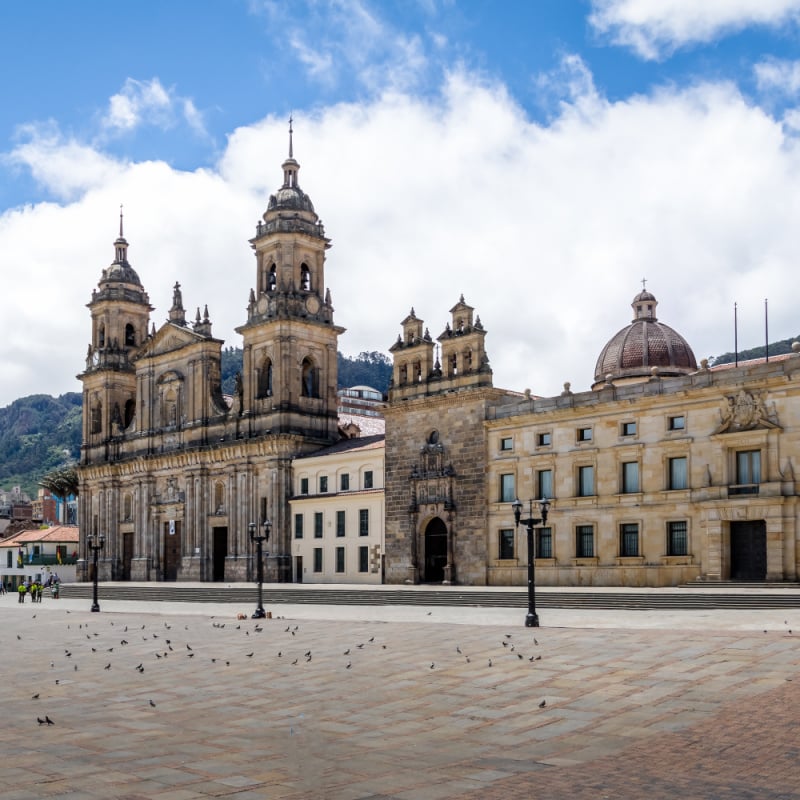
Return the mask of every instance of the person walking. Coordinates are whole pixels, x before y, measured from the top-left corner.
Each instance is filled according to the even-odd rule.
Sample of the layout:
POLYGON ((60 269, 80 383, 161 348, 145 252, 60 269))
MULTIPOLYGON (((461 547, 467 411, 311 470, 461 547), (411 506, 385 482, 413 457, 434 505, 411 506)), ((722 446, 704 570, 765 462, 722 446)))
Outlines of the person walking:
POLYGON ((26 592, 27 594, 27 588, 25 583, 21 582, 18 587, 18 591, 19 603, 24 603, 26 592))

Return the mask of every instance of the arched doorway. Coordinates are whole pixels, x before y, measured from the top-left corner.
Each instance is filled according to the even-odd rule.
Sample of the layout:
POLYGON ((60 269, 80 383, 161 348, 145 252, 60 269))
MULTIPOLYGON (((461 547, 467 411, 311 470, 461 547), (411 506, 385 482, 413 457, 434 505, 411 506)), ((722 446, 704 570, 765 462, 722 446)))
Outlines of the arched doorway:
POLYGON ((445 523, 437 516, 429 522, 425 529, 424 548, 424 563, 425 567, 423 581, 433 583, 439 583, 443 581, 445 576, 445 568, 447 564, 447 528, 445 523))

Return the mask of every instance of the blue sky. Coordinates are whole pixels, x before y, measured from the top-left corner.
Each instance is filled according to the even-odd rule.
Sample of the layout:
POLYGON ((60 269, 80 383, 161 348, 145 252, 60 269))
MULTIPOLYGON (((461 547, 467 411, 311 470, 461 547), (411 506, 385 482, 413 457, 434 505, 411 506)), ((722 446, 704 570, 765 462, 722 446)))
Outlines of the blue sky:
POLYGON ((732 303, 740 302, 740 343, 761 344, 763 299, 769 297, 773 338, 800 334, 790 286, 796 285, 800 108, 800 0, 524 0, 506 2, 439 0, 330 0, 109 3, 34 1, 0 9, 0 267, 7 304, 0 354, 5 376, 0 405, 26 393, 75 391, 90 328, 85 304, 111 254, 119 203, 124 203, 131 258, 162 321, 177 279, 189 303, 209 304, 217 335, 235 345, 254 271, 247 240, 280 179, 288 115, 295 114, 295 142, 302 180, 334 242, 327 269, 345 353, 388 349, 411 305, 437 336, 461 293, 482 317, 497 386, 555 394, 569 380, 575 390, 589 388, 601 345, 630 320, 629 304, 644 277, 659 300, 659 318, 684 334, 700 359, 732 348, 732 303))

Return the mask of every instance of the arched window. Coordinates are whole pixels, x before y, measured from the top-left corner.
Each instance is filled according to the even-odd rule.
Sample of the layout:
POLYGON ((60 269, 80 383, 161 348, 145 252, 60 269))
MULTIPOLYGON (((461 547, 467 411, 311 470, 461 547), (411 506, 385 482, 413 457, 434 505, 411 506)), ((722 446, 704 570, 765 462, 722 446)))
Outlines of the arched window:
POLYGON ((267 292, 271 292, 275 291, 277 283, 277 279, 276 277, 277 273, 276 269, 276 265, 273 263, 270 268, 267 280, 267 292))
POLYGON ((310 272, 307 264, 303 263, 301 266, 301 273, 300 288, 305 291, 311 291, 311 283, 310 272))
POLYGON ((105 347, 105 327, 102 323, 98 329, 98 347, 102 348, 105 347))
POLYGON ((163 409, 163 415, 162 420, 164 426, 177 426, 178 414, 177 392, 171 388, 164 394, 163 409))
POLYGON ((450 367, 450 375, 455 377, 458 373, 457 355, 453 354, 449 359, 450 367))
POLYGON ((91 434, 99 434, 102 430, 102 403, 98 400, 92 408, 91 411, 91 434))
POLYGON ((224 483, 221 481, 217 481, 214 486, 214 507, 215 513, 219 514, 224 512, 225 492, 224 483))
POLYGON ((136 346, 136 338, 134 326, 130 323, 127 323, 125 329, 125 346, 136 346))
POLYGON ((399 371, 399 381, 401 385, 406 384, 407 382, 407 374, 408 370, 406 364, 401 364, 399 371))
POLYGON ((414 382, 418 383, 422 380, 421 367, 421 363, 418 359, 413 364, 413 378, 414 382))
POLYGON ((134 399, 130 399, 125 403, 124 418, 124 427, 127 428, 131 425, 135 417, 136 404, 134 399))
POLYGON ((257 398, 263 398, 272 396, 273 392, 272 384, 273 376, 273 366, 270 357, 265 357, 261 367, 258 371, 257 382, 257 398))
POLYGON ((302 362, 301 379, 301 395, 305 397, 319 397, 319 378, 318 371, 310 357, 306 357, 302 362))

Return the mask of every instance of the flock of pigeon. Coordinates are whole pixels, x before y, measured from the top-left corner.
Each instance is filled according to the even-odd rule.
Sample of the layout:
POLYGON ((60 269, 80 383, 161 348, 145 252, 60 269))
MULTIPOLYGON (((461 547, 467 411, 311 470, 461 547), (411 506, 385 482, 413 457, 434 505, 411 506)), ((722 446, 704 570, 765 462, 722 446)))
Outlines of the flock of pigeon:
MULTIPOLYGON (((176 624, 162 621, 134 626, 101 618, 90 622, 77 622, 77 639, 69 647, 65 647, 62 658, 51 658, 50 669, 63 677, 54 679, 55 685, 63 685, 68 681, 62 676, 66 661, 75 673, 82 669, 101 668, 105 671, 129 668, 141 675, 165 660, 198 659, 193 663, 231 667, 231 659, 242 654, 226 645, 221 656, 219 650, 211 652, 212 645, 205 644, 196 649, 186 640, 190 625, 184 624, 182 632, 176 624), (136 651, 135 664, 126 656, 132 650, 136 651), (131 647, 131 643, 138 645, 137 638, 145 644, 131 647), (152 667, 146 665, 149 658, 153 660, 152 667)), ((293 666, 310 663, 315 656, 307 641, 302 643, 299 624, 287 624, 284 618, 276 616, 276 624, 266 622, 271 634, 259 641, 266 625, 260 622, 240 621, 221 621, 211 616, 211 628, 232 632, 241 637, 251 637, 251 646, 242 656, 252 660, 257 652, 261 659, 272 656, 280 663, 293 666), (270 654, 264 645, 274 646, 279 637, 285 637, 286 644, 270 654)), ((537 651, 539 642, 533 637, 530 652, 523 652, 521 638, 515 641, 514 634, 506 633, 498 644, 498 651, 485 660, 486 667, 491 668, 501 658, 514 658, 517 662, 534 664, 543 658, 537 651)), ((376 636, 372 635, 345 648, 341 653, 341 666, 345 671, 357 667, 359 655, 370 650, 387 651, 388 644, 376 642, 376 636)), ((463 663, 480 665, 480 661, 463 652, 460 645, 455 645, 455 653, 463 663)), ((453 665, 448 661, 430 661, 428 669, 433 671, 453 665)), ((46 714, 35 718, 40 726, 55 726, 55 721, 46 714)), ((35 701, 41 701, 41 689, 30 697, 35 701)), ((151 697, 148 701, 149 707, 155 709, 157 704, 151 697)), ((546 699, 539 701, 539 708, 546 708, 546 699)), ((66 627, 72 631, 75 625, 69 622, 66 627)), ((330 658, 332 654, 325 651, 323 657, 330 658)))

